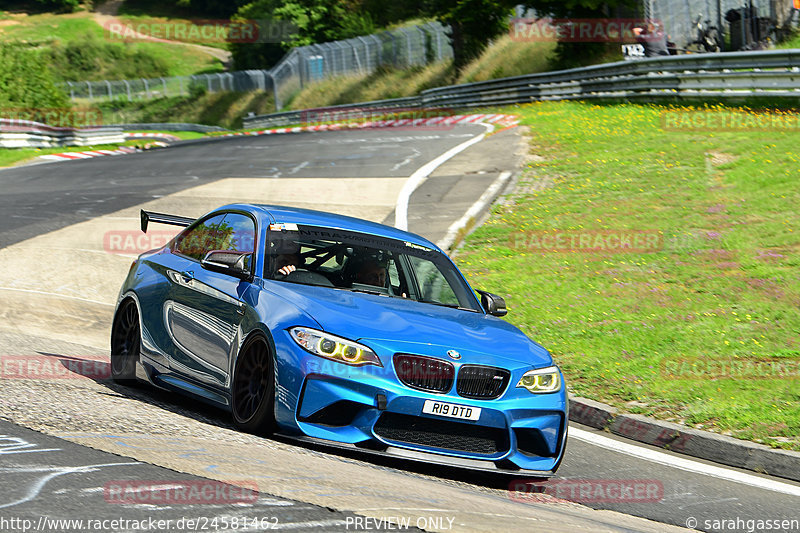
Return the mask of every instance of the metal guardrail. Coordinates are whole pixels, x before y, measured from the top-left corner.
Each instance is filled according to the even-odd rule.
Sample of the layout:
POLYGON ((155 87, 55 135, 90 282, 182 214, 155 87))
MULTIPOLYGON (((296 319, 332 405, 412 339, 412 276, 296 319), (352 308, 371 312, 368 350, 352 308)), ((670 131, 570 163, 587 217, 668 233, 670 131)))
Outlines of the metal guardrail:
POLYGON ((246 129, 305 122, 304 118, 329 110, 365 110, 392 107, 421 108, 464 108, 497 106, 551 100, 624 99, 654 100, 670 100, 712 98, 733 101, 747 97, 767 97, 796 99, 800 103, 800 49, 779 50, 708 54, 695 54, 619 62, 554 72, 528 75, 430 89, 422 92, 419 96, 401 99, 358 103, 314 110, 247 117, 243 122, 246 129))
POLYGON ((4 119, 0 118, 0 147, 8 148, 31 147, 41 148, 48 147, 75 146, 83 146, 103 144, 117 144, 126 141, 122 129, 118 127, 95 127, 79 129, 71 128, 55 127, 40 123, 24 120, 4 119))
POLYGON ((373 111, 393 111, 420 107, 418 96, 401 98, 372 101, 364 104, 347 104, 297 111, 291 111, 243 118, 244 129, 269 128, 273 127, 312 122, 316 123, 333 122, 358 118, 363 108, 373 111))
POLYGON ((143 123, 139 124, 115 124, 107 125, 108 127, 119 128, 123 131, 163 131, 186 132, 208 133, 215 132, 223 132, 230 131, 221 127, 190 123, 143 123))

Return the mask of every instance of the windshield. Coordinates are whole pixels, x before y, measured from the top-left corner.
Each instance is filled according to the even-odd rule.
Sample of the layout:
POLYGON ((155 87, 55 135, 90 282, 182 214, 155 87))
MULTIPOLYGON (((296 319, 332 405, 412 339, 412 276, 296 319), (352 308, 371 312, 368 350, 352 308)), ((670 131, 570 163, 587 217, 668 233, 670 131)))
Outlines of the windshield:
POLYGON ((335 289, 361 292, 389 297, 409 299, 430 304, 481 312, 481 308, 471 290, 455 267, 444 254, 436 250, 411 243, 343 230, 288 224, 274 224, 270 226, 264 278, 294 283, 330 287, 335 289))

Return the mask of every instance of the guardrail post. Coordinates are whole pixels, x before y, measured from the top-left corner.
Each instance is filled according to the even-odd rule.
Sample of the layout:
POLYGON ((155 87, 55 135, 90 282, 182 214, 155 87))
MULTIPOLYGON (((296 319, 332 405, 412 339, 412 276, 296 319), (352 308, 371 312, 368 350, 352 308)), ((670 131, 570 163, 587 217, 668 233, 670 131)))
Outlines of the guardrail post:
POLYGON ((380 66, 382 59, 382 48, 383 44, 381 40, 374 34, 367 37, 371 37, 374 41, 375 48, 374 61, 374 69, 376 69, 380 66))
POLYGON ((397 66, 398 62, 398 47, 399 49, 398 42, 398 36, 393 32, 388 32, 391 38, 392 46, 392 62, 393 66, 397 66))
POLYGON ((110 81, 106 80, 105 81, 108 91, 108 96, 109 100, 113 100, 112 88, 111 85, 110 81))
POLYGON ((167 86, 166 79, 163 77, 161 77, 162 84, 163 90, 163 96, 166 97, 168 96, 167 90, 167 86))
POLYGON ((131 89, 130 84, 127 80, 123 80, 124 83, 126 87, 127 98, 128 102, 132 101, 131 89))
POLYGON ((361 62, 358 53, 358 49, 354 42, 349 43, 349 44, 352 51, 356 66, 359 72, 359 74, 363 74, 363 70, 361 62))
POLYGON ((74 94, 74 90, 73 83, 68 81, 67 84, 69 88, 70 94, 70 99, 74 99, 75 98, 74 94))
POLYGON ((360 41, 363 45, 365 50, 365 56, 364 58, 365 68, 368 73, 374 72, 374 66, 372 65, 373 61, 372 60, 372 56, 370 52, 370 44, 368 40, 364 37, 359 36, 355 38, 360 41))
POLYGON ((90 101, 93 101, 93 97, 92 90, 91 82, 87 81, 88 95, 88 97, 90 101))
POLYGON ((281 103, 279 95, 277 82, 271 71, 264 71, 265 76, 269 77, 273 90, 274 98, 274 102, 276 111, 280 111, 282 107, 282 103, 281 103))
POLYGON ((405 28, 399 28, 402 32, 406 42, 406 49, 407 53, 406 62, 406 66, 410 67, 413 64, 412 59, 412 45, 409 31, 405 28))
POLYGON ((152 97, 150 97, 149 85, 146 79, 142 78, 143 83, 145 88, 145 95, 148 100, 152 97))

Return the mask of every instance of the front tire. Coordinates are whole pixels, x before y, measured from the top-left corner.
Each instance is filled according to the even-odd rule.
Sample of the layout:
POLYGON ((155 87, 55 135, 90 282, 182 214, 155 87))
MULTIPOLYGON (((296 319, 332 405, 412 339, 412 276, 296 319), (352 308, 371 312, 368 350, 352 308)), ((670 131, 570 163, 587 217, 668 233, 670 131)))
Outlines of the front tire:
POLYGON ((111 377, 115 382, 126 385, 136 383, 136 364, 139 360, 141 345, 141 331, 137 306, 133 300, 127 300, 118 311, 113 322, 111 338, 111 377))
POLYGON ((238 428, 249 433, 269 434, 275 431, 274 402, 274 369, 272 355, 265 340, 259 336, 254 336, 249 339, 241 349, 232 380, 231 405, 234 422, 238 428))

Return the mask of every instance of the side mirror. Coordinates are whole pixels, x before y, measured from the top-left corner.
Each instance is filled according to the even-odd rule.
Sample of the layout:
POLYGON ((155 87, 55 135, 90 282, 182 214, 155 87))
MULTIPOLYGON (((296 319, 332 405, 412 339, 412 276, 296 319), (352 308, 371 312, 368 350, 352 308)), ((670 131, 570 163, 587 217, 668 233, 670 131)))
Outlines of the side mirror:
POLYGON ((501 296, 484 291, 478 290, 477 291, 481 296, 481 304, 489 315, 501 317, 507 315, 507 310, 505 301, 501 296))
POLYGON ((230 251, 212 251, 207 253, 201 263, 201 265, 204 269, 229 275, 243 280, 247 280, 251 278, 250 266, 253 254, 230 251))

